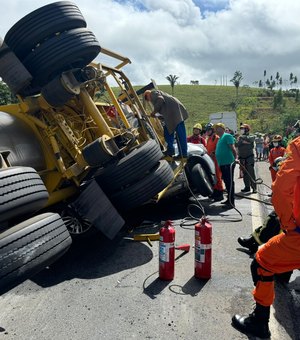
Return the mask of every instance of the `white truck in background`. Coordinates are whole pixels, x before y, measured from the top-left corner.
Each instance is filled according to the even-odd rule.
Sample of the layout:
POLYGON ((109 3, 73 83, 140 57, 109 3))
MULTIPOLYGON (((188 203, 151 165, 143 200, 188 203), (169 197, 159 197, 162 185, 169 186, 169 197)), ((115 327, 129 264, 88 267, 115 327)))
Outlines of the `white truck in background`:
POLYGON ((213 124, 221 122, 225 124, 225 126, 232 130, 235 134, 237 131, 237 113, 233 111, 229 112, 221 112, 213 113, 209 115, 209 122, 213 124))

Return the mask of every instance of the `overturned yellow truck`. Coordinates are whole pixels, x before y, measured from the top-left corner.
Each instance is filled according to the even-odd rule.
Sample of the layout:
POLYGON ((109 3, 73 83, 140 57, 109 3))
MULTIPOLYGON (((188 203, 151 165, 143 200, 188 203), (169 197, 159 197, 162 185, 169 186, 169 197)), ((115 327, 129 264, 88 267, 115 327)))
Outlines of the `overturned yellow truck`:
POLYGON ((136 92, 121 68, 131 60, 116 53, 101 47, 94 34, 89 30, 80 10, 73 2, 61 1, 41 7, 19 20, 0 41, 0 76, 18 98, 18 103, 0 106, 0 291, 31 276, 60 257, 70 247, 73 237, 91 234, 97 229, 112 240, 124 225, 127 212, 153 199, 158 199, 172 187, 182 186, 182 177, 187 178, 193 192, 208 196, 212 191, 215 180, 214 166, 204 149, 191 152, 187 164, 169 163, 163 159, 164 143, 162 126, 159 121, 148 116, 141 95, 145 90, 153 87, 152 83, 136 92), (98 55, 107 57, 114 62, 113 66, 93 62, 98 55))

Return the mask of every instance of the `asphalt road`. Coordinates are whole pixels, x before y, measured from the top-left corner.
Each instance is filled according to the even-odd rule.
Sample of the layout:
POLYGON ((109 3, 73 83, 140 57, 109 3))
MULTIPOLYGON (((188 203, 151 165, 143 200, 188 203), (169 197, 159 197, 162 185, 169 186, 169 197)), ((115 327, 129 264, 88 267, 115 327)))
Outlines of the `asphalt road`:
MULTIPOLYGON (((259 226, 270 209, 268 193, 271 179, 265 162, 260 162, 256 165, 258 176, 265 182, 257 188, 260 194, 240 195, 240 190, 243 186, 243 180, 236 178, 237 210, 223 210, 220 203, 212 203, 206 198, 198 198, 213 227, 213 263, 212 278, 207 281, 202 281, 194 277, 194 221, 187 221, 182 225, 183 219, 189 216, 189 211, 195 216, 199 216, 199 210, 188 205, 192 202, 184 196, 165 200, 155 205, 148 205, 138 210, 126 229, 115 240, 110 241, 100 236, 74 243, 71 248, 60 260, 34 277, 1 296, 0 301, 0 339, 77 340, 106 339, 110 340, 139 339, 213 339, 252 339, 231 327, 231 316, 236 313, 249 313, 253 307, 251 292, 253 287, 249 268, 252 258, 238 246, 237 237, 249 235, 254 227, 259 226), (175 277, 173 281, 161 281, 158 277, 158 241, 153 241, 151 246, 146 242, 132 241, 132 234, 127 231, 135 227, 135 233, 154 232, 158 230, 157 225, 145 227, 145 221, 158 222, 168 219, 173 219, 176 231, 176 244, 189 243, 192 247, 188 254, 176 249, 175 277)), ((271 314, 271 331, 273 340, 300 339, 297 323, 298 300, 297 273, 295 273, 288 287, 276 285, 276 299, 271 314)))

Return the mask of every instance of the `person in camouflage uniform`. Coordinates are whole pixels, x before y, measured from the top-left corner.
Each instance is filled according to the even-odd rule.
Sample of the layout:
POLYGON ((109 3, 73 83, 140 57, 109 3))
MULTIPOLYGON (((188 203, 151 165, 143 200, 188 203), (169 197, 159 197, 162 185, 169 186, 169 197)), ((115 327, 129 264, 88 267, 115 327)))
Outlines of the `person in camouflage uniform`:
POLYGON ((243 179, 245 187, 240 191, 245 192, 250 192, 252 186, 253 194, 257 192, 256 184, 256 180, 254 166, 255 161, 254 150, 254 146, 255 136, 249 134, 250 130, 250 126, 247 124, 242 124, 240 127, 240 134, 239 138, 237 142, 238 157, 240 162, 243 173, 243 179))

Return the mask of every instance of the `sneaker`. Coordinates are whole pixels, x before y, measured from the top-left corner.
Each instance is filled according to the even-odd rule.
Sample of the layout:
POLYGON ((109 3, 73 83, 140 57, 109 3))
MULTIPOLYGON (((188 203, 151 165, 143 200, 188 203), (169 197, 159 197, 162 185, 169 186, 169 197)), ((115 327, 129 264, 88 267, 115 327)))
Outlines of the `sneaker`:
POLYGON ((253 189, 252 193, 255 194, 257 193, 257 190, 255 189, 253 189))
POLYGON ((250 192, 251 191, 250 187, 245 187, 245 188, 240 191, 242 192, 250 192))

